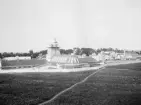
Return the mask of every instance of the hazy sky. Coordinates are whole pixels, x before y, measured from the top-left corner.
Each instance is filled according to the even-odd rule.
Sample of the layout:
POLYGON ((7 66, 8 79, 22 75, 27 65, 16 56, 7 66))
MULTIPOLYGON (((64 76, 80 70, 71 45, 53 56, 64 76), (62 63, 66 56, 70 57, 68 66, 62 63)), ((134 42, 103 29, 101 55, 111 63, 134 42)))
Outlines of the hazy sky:
POLYGON ((61 48, 86 47, 96 48, 103 47, 108 47, 130 49, 141 49, 141 0, 0 0, 0 52, 28 52, 31 48, 35 51, 46 49, 48 45, 52 42, 54 38, 56 38, 61 48))

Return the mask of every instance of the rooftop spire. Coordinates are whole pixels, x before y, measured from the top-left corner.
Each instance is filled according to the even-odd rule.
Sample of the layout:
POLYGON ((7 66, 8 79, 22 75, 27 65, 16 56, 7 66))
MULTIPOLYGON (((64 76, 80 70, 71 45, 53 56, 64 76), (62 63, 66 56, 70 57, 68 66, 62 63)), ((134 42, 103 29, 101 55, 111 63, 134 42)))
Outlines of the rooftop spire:
POLYGON ((54 38, 54 43, 57 43, 56 38, 54 38))

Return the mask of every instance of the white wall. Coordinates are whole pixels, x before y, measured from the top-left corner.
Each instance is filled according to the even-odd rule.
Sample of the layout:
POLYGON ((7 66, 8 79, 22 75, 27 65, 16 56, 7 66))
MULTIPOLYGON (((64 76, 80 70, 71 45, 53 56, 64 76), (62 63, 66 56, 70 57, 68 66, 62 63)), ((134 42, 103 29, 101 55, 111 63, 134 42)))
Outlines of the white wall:
POLYGON ((27 56, 23 57, 5 57, 4 60, 15 60, 19 59, 20 60, 31 59, 31 57, 25 57, 27 56))

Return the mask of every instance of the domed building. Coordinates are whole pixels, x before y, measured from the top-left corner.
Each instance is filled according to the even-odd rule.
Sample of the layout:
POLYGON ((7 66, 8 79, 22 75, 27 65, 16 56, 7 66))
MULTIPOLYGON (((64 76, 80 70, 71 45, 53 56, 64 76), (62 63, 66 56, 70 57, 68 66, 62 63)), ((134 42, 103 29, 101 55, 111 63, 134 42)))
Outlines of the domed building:
POLYGON ((80 57, 76 55, 62 55, 60 54, 60 50, 58 44, 59 43, 55 40, 53 44, 52 44, 48 47, 48 51, 47 58, 46 58, 49 64, 53 65, 60 68, 75 68, 86 67, 95 66, 97 62, 94 58, 90 57, 80 57))

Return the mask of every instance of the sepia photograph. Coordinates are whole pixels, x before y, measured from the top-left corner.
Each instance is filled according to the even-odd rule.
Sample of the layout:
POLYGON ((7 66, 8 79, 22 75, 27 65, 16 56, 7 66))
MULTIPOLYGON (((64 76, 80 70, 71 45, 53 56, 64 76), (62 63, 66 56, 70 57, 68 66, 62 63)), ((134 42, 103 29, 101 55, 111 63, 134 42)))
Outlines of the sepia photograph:
POLYGON ((0 105, 141 105, 141 0, 0 0, 0 105))

